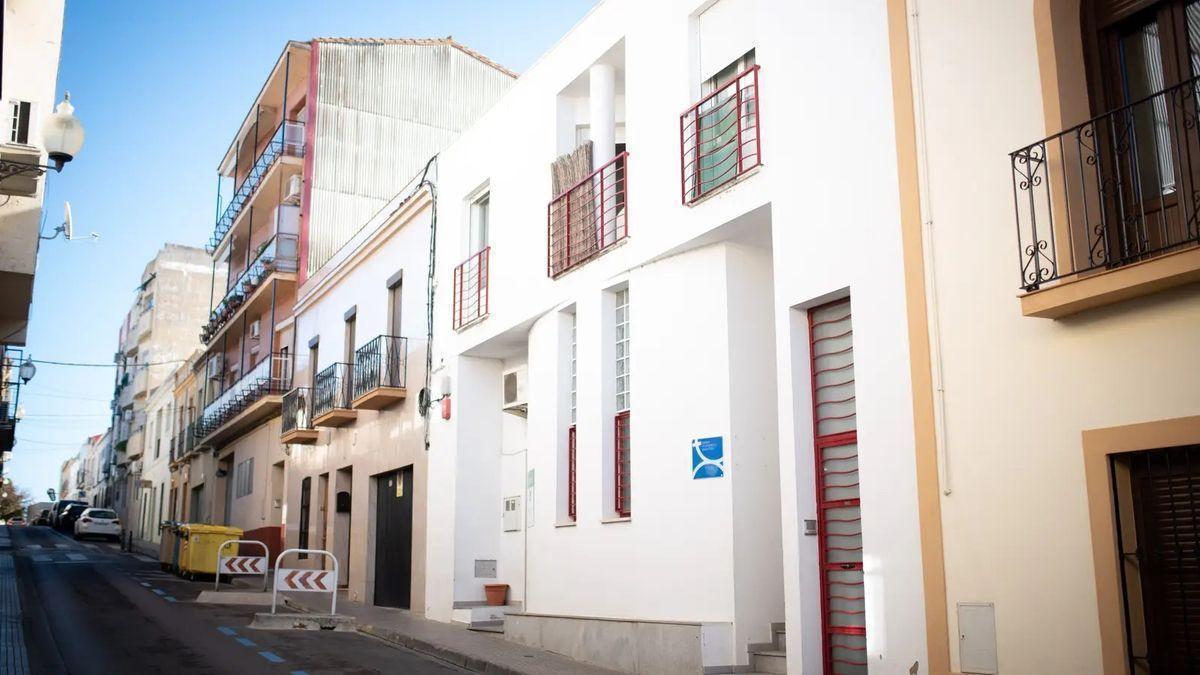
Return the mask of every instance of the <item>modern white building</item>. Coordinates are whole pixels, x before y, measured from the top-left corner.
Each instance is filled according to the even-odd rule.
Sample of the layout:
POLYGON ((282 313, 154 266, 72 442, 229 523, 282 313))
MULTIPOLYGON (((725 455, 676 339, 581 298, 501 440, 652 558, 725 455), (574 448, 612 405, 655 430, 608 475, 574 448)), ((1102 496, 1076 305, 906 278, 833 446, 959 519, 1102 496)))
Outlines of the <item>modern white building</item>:
POLYGON ((797 3, 768 0, 650 2, 603 1, 519 80, 508 95, 439 157, 437 271, 434 395, 447 394, 447 419, 431 423, 427 614, 441 619, 484 599, 485 584, 506 583, 513 606, 504 623, 507 638, 629 672, 724 672, 728 669, 803 672, 904 672, 927 663, 910 354, 887 4, 883 3, 797 3))

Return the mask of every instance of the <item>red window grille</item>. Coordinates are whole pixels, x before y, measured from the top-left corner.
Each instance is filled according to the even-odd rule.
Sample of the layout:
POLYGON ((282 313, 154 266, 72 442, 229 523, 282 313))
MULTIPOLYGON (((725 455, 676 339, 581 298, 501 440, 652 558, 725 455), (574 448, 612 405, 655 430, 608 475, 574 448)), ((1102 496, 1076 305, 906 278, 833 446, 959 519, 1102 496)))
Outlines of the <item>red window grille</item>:
POLYGON ((623 152, 553 199, 548 205, 548 247, 547 270, 549 276, 555 278, 609 249, 628 235, 627 176, 628 152, 623 152))
POLYGON ((455 268, 453 280, 454 303, 453 308, 453 328, 457 330, 488 315, 490 294, 489 287, 490 247, 486 247, 473 255, 455 268))
POLYGON ((707 96, 684 112, 680 119, 682 199, 684 204, 691 204, 722 185, 761 165, 760 122, 758 88, 759 66, 753 66, 707 96))
POLYGON ((615 473, 615 510, 620 517, 629 517, 631 513, 631 488, 630 483, 631 473, 630 450, 630 412, 626 410, 617 414, 615 418, 615 441, 614 445, 615 473))
POLYGON ((866 672, 866 639, 858 449, 857 445, 853 337, 850 301, 845 299, 809 310, 809 326, 813 403, 814 444, 824 666, 826 674, 866 672))
POLYGON ((577 483, 576 482, 576 428, 573 424, 568 431, 568 516, 571 522, 575 522, 577 513, 576 508, 577 483))

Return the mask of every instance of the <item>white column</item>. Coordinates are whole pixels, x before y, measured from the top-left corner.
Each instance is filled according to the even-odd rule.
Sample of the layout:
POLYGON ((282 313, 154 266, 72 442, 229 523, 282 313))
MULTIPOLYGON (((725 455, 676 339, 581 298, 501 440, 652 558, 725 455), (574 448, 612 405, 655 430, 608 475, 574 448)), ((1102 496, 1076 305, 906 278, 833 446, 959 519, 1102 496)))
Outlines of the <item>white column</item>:
POLYGON ((608 64, 596 63, 589 68, 589 113, 590 137, 593 142, 593 171, 615 158, 615 66, 608 64))

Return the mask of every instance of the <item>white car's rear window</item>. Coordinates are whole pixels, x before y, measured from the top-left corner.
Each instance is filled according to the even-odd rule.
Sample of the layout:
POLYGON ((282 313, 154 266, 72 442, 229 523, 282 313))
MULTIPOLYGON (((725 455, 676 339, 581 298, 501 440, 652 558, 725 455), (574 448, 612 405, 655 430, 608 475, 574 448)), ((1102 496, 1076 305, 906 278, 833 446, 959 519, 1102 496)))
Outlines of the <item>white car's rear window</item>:
POLYGON ((114 519, 118 517, 115 512, 111 510, 95 509, 91 509, 86 515, 91 518, 96 519, 114 519))

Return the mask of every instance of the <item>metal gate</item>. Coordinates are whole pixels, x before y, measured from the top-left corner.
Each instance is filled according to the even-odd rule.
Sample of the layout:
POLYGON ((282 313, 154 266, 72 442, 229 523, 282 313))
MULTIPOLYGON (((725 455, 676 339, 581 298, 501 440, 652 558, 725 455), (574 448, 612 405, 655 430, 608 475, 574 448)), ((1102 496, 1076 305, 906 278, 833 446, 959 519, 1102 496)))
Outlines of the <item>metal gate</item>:
POLYGON ((809 329, 812 385, 814 442, 824 668, 826 673, 867 673, 865 611, 856 419, 854 362, 850 299, 846 298, 809 310, 809 329))
POLYGON ((1119 562, 1124 600, 1126 641, 1132 674, 1200 673, 1200 473, 1200 445, 1112 455, 1110 459, 1116 509, 1119 562))

